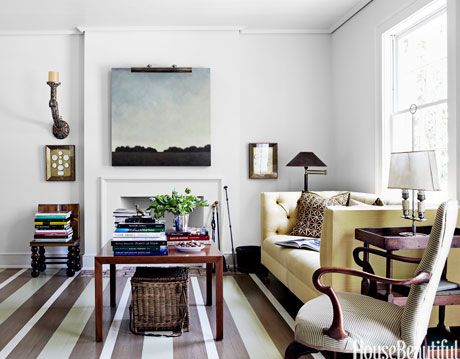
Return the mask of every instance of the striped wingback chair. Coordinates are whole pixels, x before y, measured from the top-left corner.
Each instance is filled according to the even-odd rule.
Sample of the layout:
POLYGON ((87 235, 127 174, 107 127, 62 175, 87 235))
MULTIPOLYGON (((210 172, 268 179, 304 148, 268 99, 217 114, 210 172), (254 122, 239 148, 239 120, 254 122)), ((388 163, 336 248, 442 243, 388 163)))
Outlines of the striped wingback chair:
POLYGON ((306 303, 298 312, 295 323, 295 341, 288 346, 285 355, 286 359, 298 358, 302 355, 319 351, 325 351, 349 353, 370 353, 380 349, 400 348, 398 357, 416 358, 428 329, 429 320, 437 289, 450 248, 457 220, 458 202, 453 200, 441 204, 437 211, 435 220, 426 249, 413 278, 401 280, 382 277, 352 269, 332 267, 322 267, 313 274, 313 281, 316 288, 324 294, 306 303), (321 283, 321 277, 328 273, 337 273, 356 276, 387 284, 400 285, 411 285, 406 307, 401 308, 397 305, 359 294, 349 293, 337 293, 331 288, 321 283))

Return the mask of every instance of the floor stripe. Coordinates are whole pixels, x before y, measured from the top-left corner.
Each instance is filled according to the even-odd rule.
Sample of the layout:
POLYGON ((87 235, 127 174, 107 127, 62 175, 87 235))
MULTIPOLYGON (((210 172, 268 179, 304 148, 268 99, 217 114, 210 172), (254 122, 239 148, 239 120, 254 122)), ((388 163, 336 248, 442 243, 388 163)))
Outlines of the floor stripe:
POLYGON ((224 276, 224 286, 225 300, 227 304, 247 350, 251 358, 262 358, 266 359, 277 358, 282 358, 282 356, 273 342, 246 298, 234 278, 228 276, 224 276))
POLYGON ((157 359, 173 359, 174 355, 173 350, 173 338, 163 337, 147 337, 147 335, 144 339, 142 351, 142 359, 148 359, 154 357, 157 359), (154 355, 151 353, 155 353, 154 355))
POLYGON ((214 340, 214 338, 207 315, 203 299, 199 285, 198 280, 195 276, 191 276, 191 282, 192 286, 199 317, 206 349, 207 353, 208 359, 212 359, 219 358, 214 340))
POLYGON ((107 359, 111 358, 116 342, 122 319, 123 319, 124 312, 127 305, 130 293, 131 287, 131 279, 128 279, 126 283, 116 312, 109 330, 109 332, 105 340, 104 346, 101 354, 99 359, 107 359))
POLYGON ((37 278, 31 278, 24 285, 3 301, 0 305, 0 324, 4 322, 12 314, 20 307, 37 291, 53 277, 58 271, 58 269, 50 269, 46 274, 41 276, 37 278))
MULTIPOLYGON (((251 278, 259 288, 264 294, 273 306, 294 332, 295 329, 295 322, 293 318, 289 314, 286 310, 263 283, 254 273, 249 274, 251 278)), ((313 353, 315 354, 310 354, 313 358, 318 359, 326 359, 321 353, 313 353)))
POLYGON ((8 356, 11 352, 17 345, 27 334, 38 321, 63 292, 77 276, 72 276, 74 277, 67 278, 63 284, 59 288, 37 312, 26 324, 16 335, 3 349, 0 353, 0 357, 4 357, 8 356))
POLYGON ((0 289, 4 288, 4 287, 10 283, 18 277, 23 273, 27 271, 27 269, 23 269, 17 272, 13 275, 1 283, 0 284, 0 289))
MULTIPOLYGON (((38 356, 38 358, 50 359, 53 358, 66 358, 70 356, 74 347, 86 325, 94 309, 94 279, 91 279, 66 316, 38 356)), ((105 277, 103 280, 103 288, 105 288, 109 281, 105 277)))

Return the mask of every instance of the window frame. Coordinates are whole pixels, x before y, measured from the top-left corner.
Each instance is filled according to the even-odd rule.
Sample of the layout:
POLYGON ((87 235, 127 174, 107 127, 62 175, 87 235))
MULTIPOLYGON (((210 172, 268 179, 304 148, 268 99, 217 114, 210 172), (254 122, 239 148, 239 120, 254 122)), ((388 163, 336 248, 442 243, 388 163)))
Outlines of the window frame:
MULTIPOLYGON (((440 16, 447 15, 447 1, 439 0, 434 2, 398 23, 388 30, 381 33, 381 52, 380 56, 382 81, 380 98, 381 104, 381 115, 380 154, 379 164, 380 170, 376 179, 378 192, 394 199, 400 199, 400 191, 387 189, 390 154, 392 151, 393 118, 398 115, 411 113, 409 108, 396 111, 397 107, 397 78, 398 74, 397 63, 398 58, 397 43, 397 39, 407 35, 440 16)), ((435 101, 425 103, 417 106, 417 111, 443 104, 449 105, 449 101, 448 82, 445 87, 447 87, 446 97, 435 101)), ((431 202, 440 202, 448 197, 449 187, 449 183, 445 191, 427 193, 427 199, 431 202)), ((446 32, 447 40, 447 72, 449 69, 449 50, 448 35, 446 32)), ((449 164, 448 169, 448 178, 450 182, 451 168, 449 164)), ((447 150, 450 162, 451 158, 448 144, 447 150)), ((450 116, 448 116, 448 122, 450 122, 450 116)), ((450 127, 448 124, 448 132, 450 127)))

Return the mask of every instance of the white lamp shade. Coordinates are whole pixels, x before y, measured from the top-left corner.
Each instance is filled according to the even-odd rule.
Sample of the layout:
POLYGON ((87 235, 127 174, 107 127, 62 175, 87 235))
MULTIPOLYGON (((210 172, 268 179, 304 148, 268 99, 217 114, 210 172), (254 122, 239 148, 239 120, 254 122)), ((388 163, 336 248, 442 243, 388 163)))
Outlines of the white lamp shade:
POLYGON ((388 188, 405 189, 432 191, 436 191, 440 190, 438 170, 435 151, 413 151, 411 152, 400 152, 391 154, 390 168, 388 188))

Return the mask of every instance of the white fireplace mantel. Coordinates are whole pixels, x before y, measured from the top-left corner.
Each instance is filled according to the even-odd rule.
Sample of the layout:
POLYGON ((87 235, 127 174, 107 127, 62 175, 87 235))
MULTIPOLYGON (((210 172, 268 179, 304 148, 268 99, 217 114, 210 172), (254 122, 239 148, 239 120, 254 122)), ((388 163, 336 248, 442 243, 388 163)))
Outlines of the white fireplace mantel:
POLYGON ((145 197, 162 193, 169 193, 173 188, 181 192, 186 187, 190 187, 193 194, 204 196, 206 200, 210 203, 217 200, 221 205, 223 177, 218 175, 156 175, 131 175, 106 175, 100 176, 100 238, 97 247, 101 248, 111 236, 111 229, 112 212, 120 204, 120 199, 124 197, 145 197))

